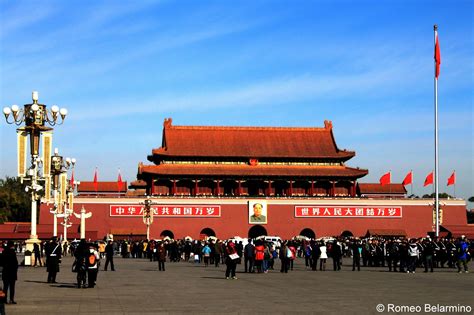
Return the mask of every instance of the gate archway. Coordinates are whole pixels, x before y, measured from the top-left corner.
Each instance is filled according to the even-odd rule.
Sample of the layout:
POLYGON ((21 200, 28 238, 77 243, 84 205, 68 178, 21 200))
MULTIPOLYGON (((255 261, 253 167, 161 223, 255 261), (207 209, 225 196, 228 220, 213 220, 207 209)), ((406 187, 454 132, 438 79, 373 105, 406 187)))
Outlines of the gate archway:
POLYGON ((263 235, 265 236, 269 235, 267 233, 267 231, 263 226, 259 225, 255 225, 251 227, 248 232, 248 238, 252 238, 252 239, 263 235))
POLYGON ((213 229, 209 228, 205 228, 201 230, 200 235, 210 236, 214 236, 215 238, 216 234, 215 231, 213 229))
POLYGON ((174 233, 172 231, 168 230, 164 230, 160 233, 160 237, 163 238, 167 236, 172 239, 174 239, 174 233))
POLYGON ((300 235, 305 236, 311 239, 315 239, 316 238, 316 234, 315 233, 312 229, 308 228, 303 229, 300 233, 300 235))

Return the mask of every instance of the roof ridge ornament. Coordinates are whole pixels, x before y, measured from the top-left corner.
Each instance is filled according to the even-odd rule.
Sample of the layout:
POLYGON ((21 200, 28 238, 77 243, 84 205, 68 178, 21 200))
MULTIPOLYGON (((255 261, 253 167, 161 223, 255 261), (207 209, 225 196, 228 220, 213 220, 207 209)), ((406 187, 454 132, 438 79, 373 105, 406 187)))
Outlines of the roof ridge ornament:
POLYGON ((167 128, 171 128, 172 124, 172 118, 165 118, 164 121, 163 125, 165 129, 166 128, 167 130, 167 128))
POLYGON ((331 129, 333 128, 332 121, 328 120, 325 120, 324 123, 325 129, 331 129))

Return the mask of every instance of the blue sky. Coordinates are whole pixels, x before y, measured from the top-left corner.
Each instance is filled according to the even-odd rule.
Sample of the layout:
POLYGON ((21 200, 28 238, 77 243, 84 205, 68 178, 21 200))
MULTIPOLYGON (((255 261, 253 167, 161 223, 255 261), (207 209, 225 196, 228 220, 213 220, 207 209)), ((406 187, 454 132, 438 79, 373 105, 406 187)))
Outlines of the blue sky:
MULTIPOLYGON (((474 149, 473 70, 474 66, 473 1, 231 1, 0 1, 0 107, 30 103, 32 90, 39 90, 41 103, 68 107, 69 115, 64 125, 55 128, 54 144, 63 155, 77 158, 76 178, 85 181, 92 180, 95 167, 99 168, 99 180, 116 180, 119 167, 125 181, 135 180, 138 163, 160 145, 163 119, 172 116, 174 125, 297 126, 321 127, 325 119, 332 120, 337 143, 340 148, 355 150, 357 155, 347 165, 370 169, 363 182, 377 182, 382 174, 391 169, 394 182, 401 182, 409 169, 414 171, 413 193, 420 195, 433 192, 431 187, 422 188, 425 176, 434 169, 434 140, 433 25, 438 23, 442 62, 439 82, 440 190, 453 194, 453 187, 446 187, 446 181, 453 170, 457 171, 456 195, 464 198, 474 195, 474 149)), ((1 121, 0 126, 0 177, 16 175, 16 128, 1 121)))

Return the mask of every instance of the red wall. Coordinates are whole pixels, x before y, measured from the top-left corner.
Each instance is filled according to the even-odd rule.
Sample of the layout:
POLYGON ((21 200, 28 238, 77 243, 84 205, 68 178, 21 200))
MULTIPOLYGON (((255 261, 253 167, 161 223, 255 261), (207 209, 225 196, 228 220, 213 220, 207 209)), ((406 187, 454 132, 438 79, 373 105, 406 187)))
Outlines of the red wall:
MULTIPOLYGON (((304 228, 310 228, 315 232, 317 237, 338 235, 347 230, 352 232, 356 236, 364 236, 368 229, 390 229, 405 230, 409 237, 422 237, 432 230, 432 208, 429 204, 432 200, 382 200, 360 199, 303 199, 299 200, 279 199, 266 199, 268 211, 267 215, 268 223, 263 225, 267 231, 267 235, 273 235, 288 238, 298 235, 304 228), (402 218, 295 218, 294 211, 294 205, 318 206, 322 205, 347 206, 402 206, 402 218)), ((224 239, 234 236, 247 237, 249 229, 254 225, 248 223, 248 199, 228 199, 178 198, 176 199, 155 199, 155 202, 162 204, 195 205, 221 205, 221 217, 215 218, 165 218, 155 216, 150 232, 151 238, 159 238, 162 230, 171 230, 177 239, 188 235, 194 238, 198 238, 202 229, 211 228, 215 232, 217 237, 224 239)), ((82 206, 89 212, 93 214, 91 218, 86 220, 86 231, 97 231, 98 238, 102 238, 113 230, 125 230, 130 229, 135 234, 139 231, 146 235, 146 229, 141 216, 131 217, 110 217, 110 204, 132 204, 137 205, 144 199, 112 198, 76 198, 74 209, 78 214, 82 206)), ((443 224, 450 225, 466 225, 466 211, 465 202, 461 200, 443 200, 443 224)), ((51 206, 41 205, 40 224, 52 224, 52 215, 48 212, 51 206)), ((69 231, 77 231, 80 221, 73 216, 72 221, 73 225, 69 231)), ((58 224, 58 232, 62 233, 62 226, 58 224)))

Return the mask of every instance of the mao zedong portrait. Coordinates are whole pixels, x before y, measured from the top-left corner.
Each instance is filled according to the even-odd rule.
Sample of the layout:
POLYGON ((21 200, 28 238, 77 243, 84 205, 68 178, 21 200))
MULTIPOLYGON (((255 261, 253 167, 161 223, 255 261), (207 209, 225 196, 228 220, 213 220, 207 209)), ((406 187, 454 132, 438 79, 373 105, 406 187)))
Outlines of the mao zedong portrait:
POLYGON ((263 213, 263 205, 260 203, 255 203, 253 206, 253 213, 250 217, 250 223, 266 223, 267 219, 267 218, 263 213))

